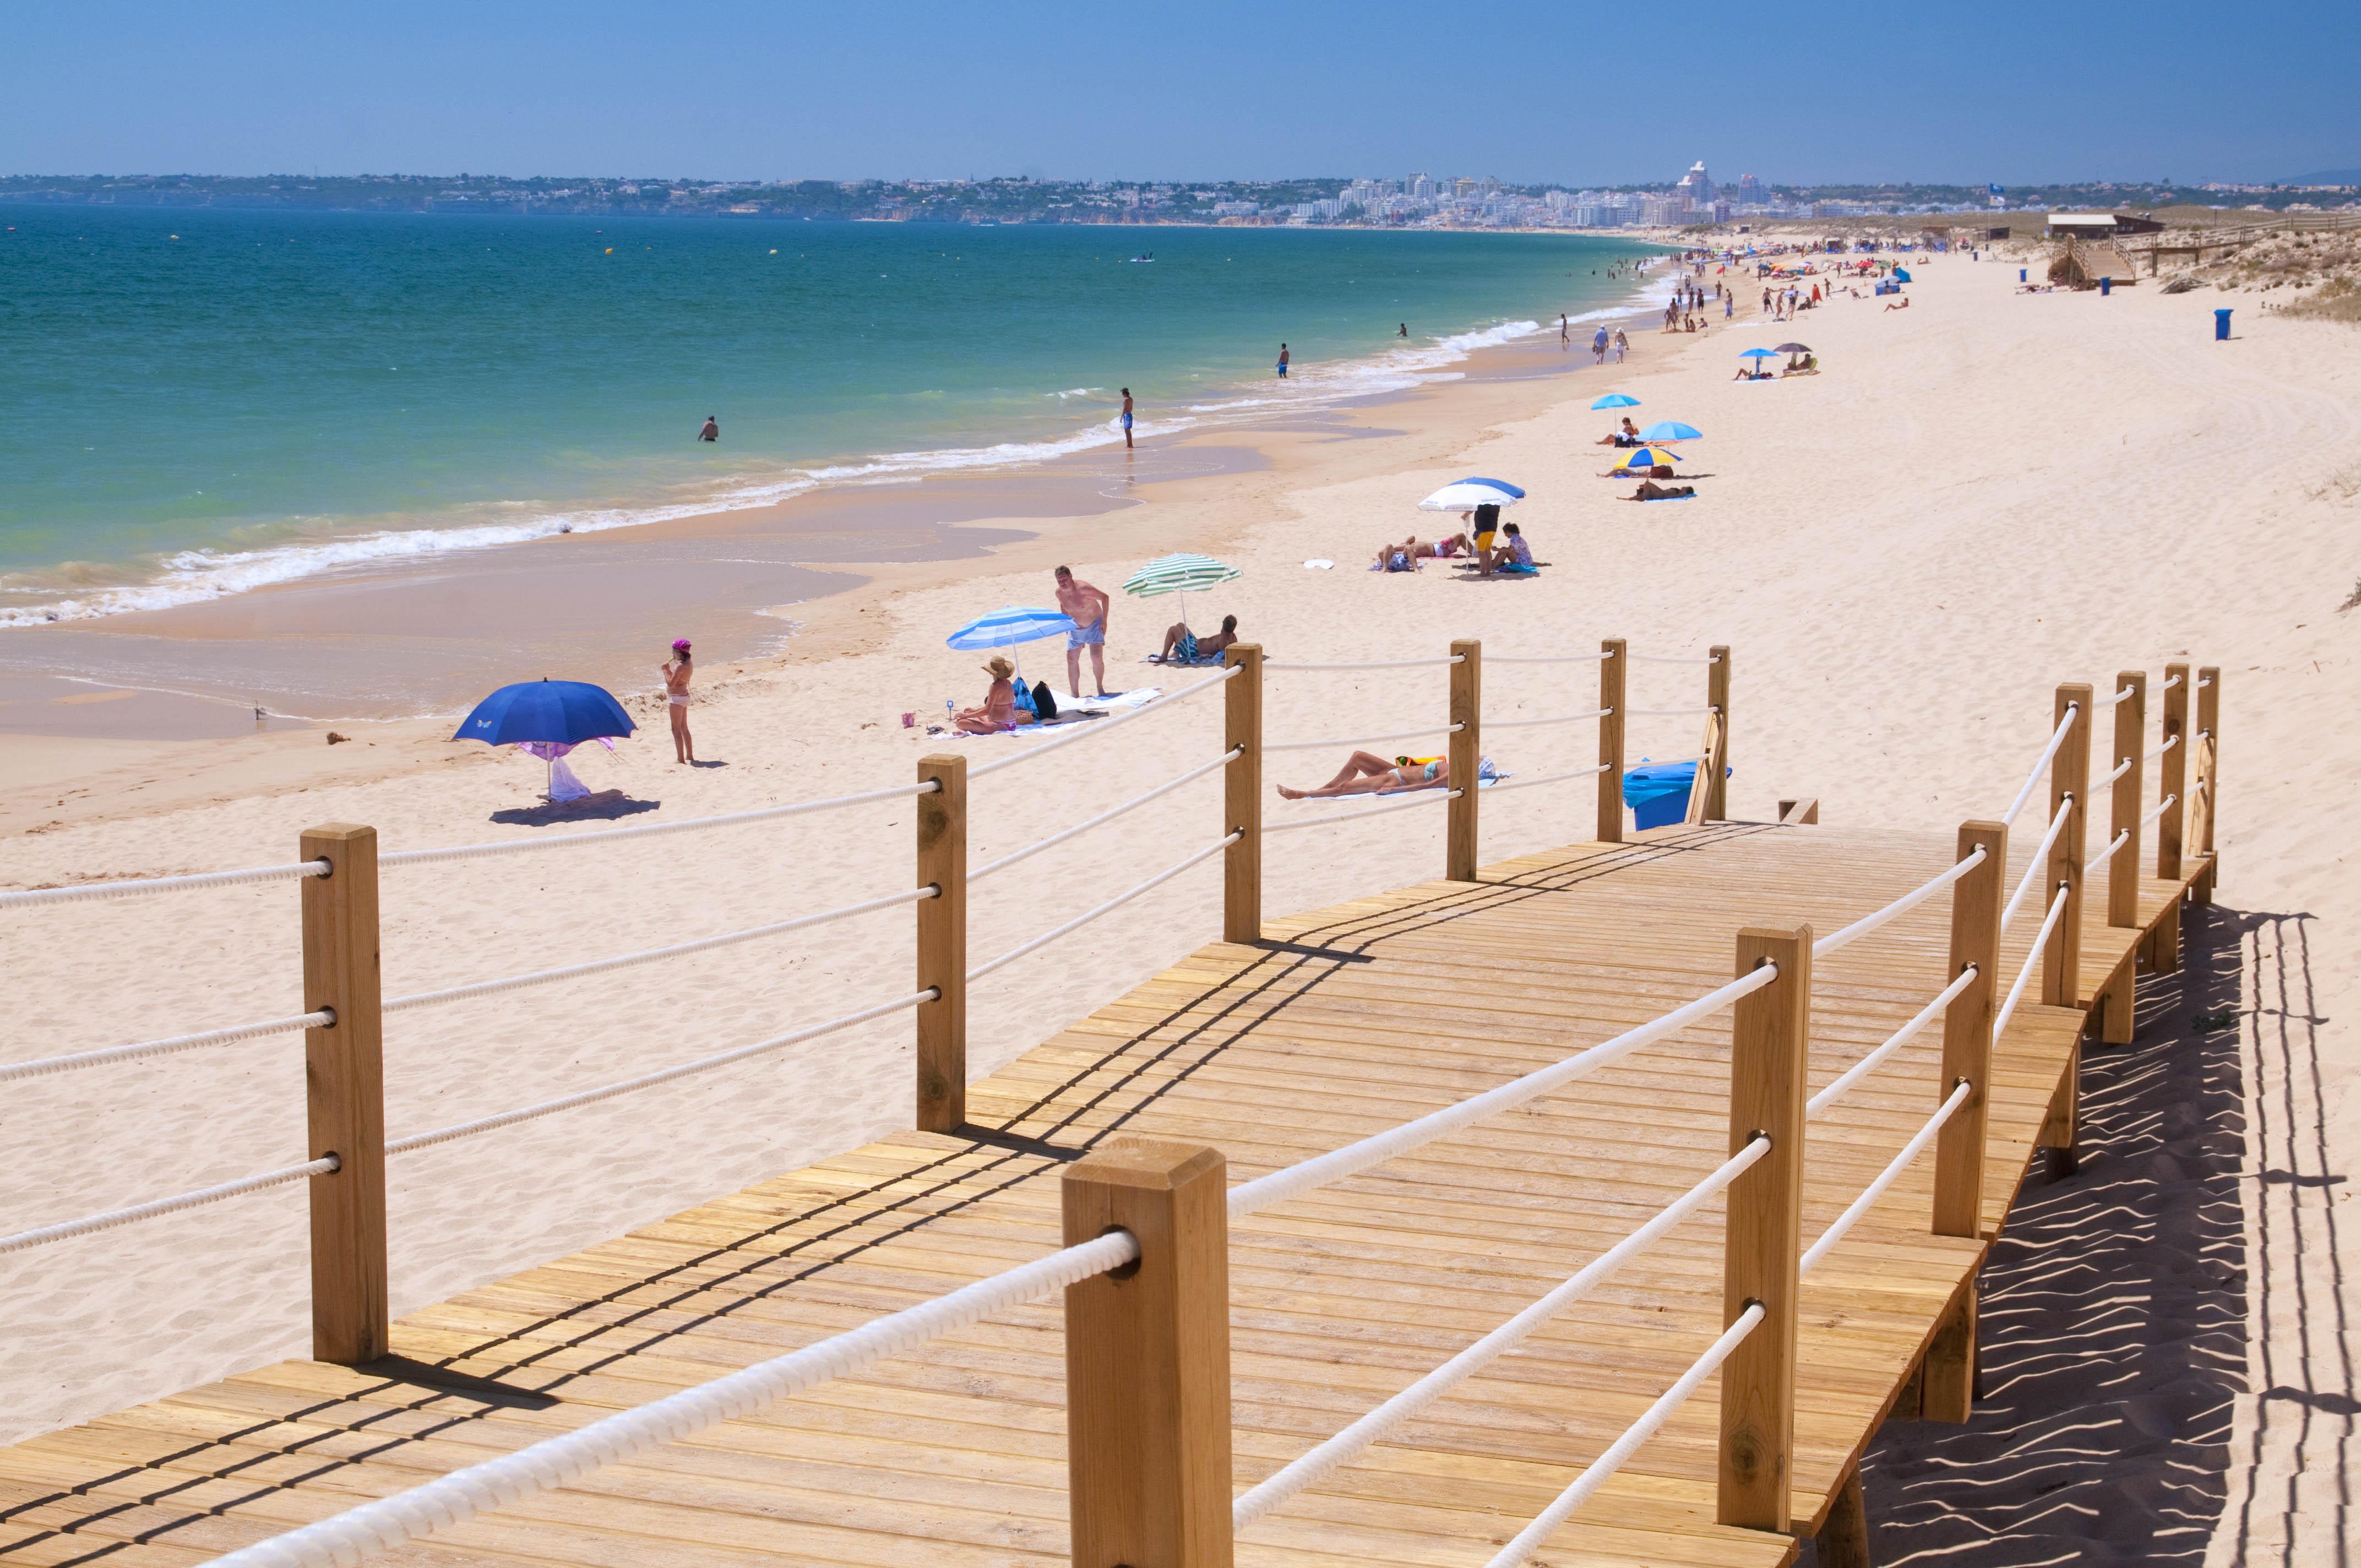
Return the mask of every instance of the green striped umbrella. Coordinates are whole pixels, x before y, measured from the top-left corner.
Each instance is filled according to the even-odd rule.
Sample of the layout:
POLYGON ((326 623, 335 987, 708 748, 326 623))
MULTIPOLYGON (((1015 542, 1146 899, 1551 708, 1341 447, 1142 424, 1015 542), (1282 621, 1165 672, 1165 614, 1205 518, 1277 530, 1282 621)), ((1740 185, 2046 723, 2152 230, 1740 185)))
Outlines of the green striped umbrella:
POLYGON ((1170 593, 1183 594, 1181 620, 1186 620, 1185 593, 1193 590, 1202 590, 1241 576, 1238 568, 1202 554, 1182 553, 1163 556, 1144 565, 1123 585, 1126 593, 1139 597, 1152 597, 1170 593))

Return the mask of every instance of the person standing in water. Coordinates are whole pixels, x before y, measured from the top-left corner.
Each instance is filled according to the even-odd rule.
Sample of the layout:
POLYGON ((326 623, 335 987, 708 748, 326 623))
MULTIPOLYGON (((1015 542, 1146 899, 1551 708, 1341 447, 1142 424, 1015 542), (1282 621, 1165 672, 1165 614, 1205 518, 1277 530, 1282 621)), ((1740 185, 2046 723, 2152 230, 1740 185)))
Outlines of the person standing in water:
POLYGON ((1408 335, 1406 323, 1400 323, 1398 336, 1403 339, 1407 339, 1408 335))
POLYGON ((672 643, 672 658, 659 668, 664 679, 672 736, 675 743, 676 763, 694 764, 693 743, 687 718, 688 698, 687 692, 692 674, 691 642, 685 638, 672 643))
POLYGON ((1277 366, 1277 374, 1279 378, 1285 378, 1288 375, 1290 356, 1287 343, 1281 342, 1277 366))
POLYGON ((1570 323, 1568 317, 1562 312, 1561 318, 1561 343, 1562 350, 1570 349, 1570 323))
POLYGON ((1127 387, 1121 389, 1122 401, 1120 420, 1126 449, 1133 448, 1134 401, 1127 387))
POLYGON ((698 438, 700 442, 718 443, 719 434, 718 422, 715 417, 709 414, 700 431, 698 438))

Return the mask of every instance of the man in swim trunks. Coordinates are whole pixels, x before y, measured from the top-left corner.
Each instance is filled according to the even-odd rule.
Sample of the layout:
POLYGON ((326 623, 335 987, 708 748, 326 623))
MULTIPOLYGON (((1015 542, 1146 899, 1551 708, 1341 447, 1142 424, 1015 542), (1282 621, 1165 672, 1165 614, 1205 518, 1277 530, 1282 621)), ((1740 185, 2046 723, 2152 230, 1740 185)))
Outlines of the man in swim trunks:
POLYGON ((1288 346, 1283 341, 1280 345, 1277 367, 1277 371, 1279 378, 1285 378, 1288 375, 1290 356, 1288 346))
POLYGON ((1278 784, 1278 792, 1284 799, 1329 798, 1348 795, 1392 793, 1449 787, 1448 758, 1389 760, 1364 751, 1355 751, 1341 771, 1326 784, 1302 791, 1278 784))
POLYGON ((719 434, 717 419, 709 414, 700 430, 698 440, 704 443, 718 443, 719 434))
POLYGON ((1054 573, 1058 600, 1061 610, 1075 623, 1076 630, 1070 631, 1067 652, 1071 694, 1080 701, 1080 650, 1090 649, 1097 696, 1104 697, 1111 695, 1105 690, 1104 664, 1106 619, 1110 603, 1108 596, 1093 586, 1075 579, 1069 566, 1061 565, 1054 573))
POLYGON ((1126 387, 1121 389, 1122 400, 1120 422, 1127 449, 1133 448, 1134 405, 1132 396, 1126 387))

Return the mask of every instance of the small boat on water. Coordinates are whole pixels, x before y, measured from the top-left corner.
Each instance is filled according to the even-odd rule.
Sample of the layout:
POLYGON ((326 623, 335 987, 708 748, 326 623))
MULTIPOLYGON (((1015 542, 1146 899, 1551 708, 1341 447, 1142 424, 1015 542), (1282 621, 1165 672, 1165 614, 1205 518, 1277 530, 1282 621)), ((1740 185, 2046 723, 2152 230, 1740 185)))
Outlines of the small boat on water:
POLYGON ((1152 263, 1155 259, 1154 254, 1152 252, 1140 254, 1126 259, 1131 263, 1152 263))

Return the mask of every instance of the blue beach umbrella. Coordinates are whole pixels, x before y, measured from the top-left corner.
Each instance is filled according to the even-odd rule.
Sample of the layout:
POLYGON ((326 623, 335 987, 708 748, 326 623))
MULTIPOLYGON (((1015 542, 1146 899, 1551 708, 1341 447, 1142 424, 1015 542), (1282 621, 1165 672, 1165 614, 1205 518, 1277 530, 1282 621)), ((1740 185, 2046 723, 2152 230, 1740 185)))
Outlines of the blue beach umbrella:
POLYGON ((1740 357, 1752 359, 1772 358, 1779 356, 1776 350, 1756 347, 1742 352, 1740 357))
POLYGON ((1589 405, 1592 410, 1599 410, 1640 406, 1640 400, 1620 393, 1609 393, 1598 398, 1589 405))
POLYGON ((947 641, 947 646, 959 650, 973 650, 1000 647, 1061 635, 1076 630, 1075 622, 1058 609, 1008 605, 961 626, 947 641))
POLYGON ((494 745, 531 742, 571 744, 592 739, 630 735, 637 728, 613 695, 593 684, 544 680, 502 686, 480 701, 462 722, 453 740, 479 740, 494 745))
POLYGON ((1642 439, 1650 442, 1667 442, 1671 441, 1702 439, 1702 433, 1694 427, 1681 422, 1666 421, 1653 424, 1641 432, 1642 439))
POLYGON ((1470 477, 1458 483, 1488 487, 1516 499, 1525 499, 1526 493, 1523 489, 1507 482, 1494 478, 1479 477, 1470 477))
POLYGON ((1494 479, 1472 477, 1446 486, 1419 502, 1419 509, 1435 511, 1472 512, 1480 506, 1510 506, 1526 497, 1522 488, 1494 479))

